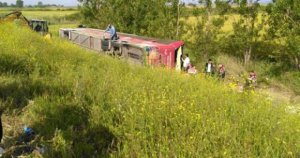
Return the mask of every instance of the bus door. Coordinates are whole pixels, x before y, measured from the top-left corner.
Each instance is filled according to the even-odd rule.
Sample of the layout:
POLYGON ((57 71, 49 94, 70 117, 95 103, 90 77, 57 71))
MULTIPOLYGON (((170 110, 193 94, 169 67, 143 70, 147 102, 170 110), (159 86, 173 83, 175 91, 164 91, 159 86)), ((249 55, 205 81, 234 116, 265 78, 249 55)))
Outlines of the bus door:
POLYGON ((183 47, 182 46, 178 48, 175 52, 175 60, 176 64, 175 62, 176 66, 175 64, 175 70, 177 71, 181 71, 182 63, 182 58, 181 60, 183 53, 183 47))

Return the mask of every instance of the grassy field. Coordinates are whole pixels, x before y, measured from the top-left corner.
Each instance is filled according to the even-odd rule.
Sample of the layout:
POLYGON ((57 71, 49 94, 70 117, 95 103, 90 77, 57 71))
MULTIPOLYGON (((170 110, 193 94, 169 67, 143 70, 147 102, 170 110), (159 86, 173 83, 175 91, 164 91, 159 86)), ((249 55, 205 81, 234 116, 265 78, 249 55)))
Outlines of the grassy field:
MULTIPOLYGON (((80 18, 79 11, 75 9, 59 9, 47 8, 43 10, 38 9, 34 10, 28 10, 28 8, 25 8, 22 12, 23 15, 28 19, 33 19, 44 20, 48 21, 50 31, 54 36, 58 36, 58 32, 59 28, 66 27, 77 27, 77 26, 80 22, 80 18)), ((4 15, 11 12, 12 10, 7 8, 5 9, 0 9, 0 15, 4 15)))
POLYGON ((25 124, 33 128, 39 137, 28 146, 46 145, 45 157, 208 157, 299 157, 300 141, 300 117, 299 112, 290 106, 275 104, 264 95, 249 91, 238 93, 232 89, 235 85, 227 86, 215 80, 201 76, 186 76, 167 69, 153 69, 131 66, 121 61, 105 56, 86 51, 62 40, 46 40, 29 30, 11 25, 0 25, 0 38, 5 40, 0 42, 0 88, 1 106, 6 109, 3 123, 5 128, 4 141, 5 148, 9 148, 18 137, 21 132, 21 126, 25 124), (10 125, 12 120, 19 123, 12 127, 10 125))
POLYGON ((53 37, 58 37, 59 35, 59 29, 62 28, 77 28, 78 26, 78 24, 74 23, 70 23, 72 24, 58 24, 50 25, 49 28, 50 33, 52 33, 53 37))
POLYGON ((73 11, 22 11, 23 15, 29 19, 51 19, 64 17, 74 14, 78 13, 78 11, 74 10, 76 11, 71 10, 73 11))
MULTIPOLYGON (((23 15, 29 19, 46 19, 58 17, 63 17, 77 13, 79 12, 76 10, 62 10, 64 11, 53 10, 39 11, 41 10, 36 11, 32 11, 24 10, 26 11, 22 11, 23 15)), ((6 14, 11 12, 11 10, 1 10, 0 8, 0 14, 6 14)))
MULTIPOLYGON (((26 7, 23 12, 23 13, 27 18, 42 19, 48 20, 50 24, 49 29, 53 36, 54 37, 58 37, 58 30, 61 28, 76 28, 80 23, 80 19, 76 18, 79 11, 75 9, 63 9, 59 10, 58 8, 44 8, 44 10, 37 8, 33 10, 30 10, 26 7)), ((239 20, 238 15, 231 14, 226 16, 226 20, 224 25, 222 28, 220 36, 231 33, 233 28, 231 24, 239 20)), ((243 63, 236 63, 236 61, 231 64, 231 62, 226 63, 224 60, 217 60, 225 64, 229 73, 237 76, 242 71, 247 72, 242 66, 235 66, 243 63)), ((194 28, 197 21, 196 17, 191 16, 189 17, 180 19, 187 25, 191 25, 188 27, 194 28)), ((195 35, 188 32, 181 38, 187 43, 195 41, 195 35)), ((298 88, 297 84, 293 84, 291 85, 284 81, 287 87, 289 87, 298 94, 298 88)), ((200 61, 196 61, 197 68, 203 70, 203 63, 200 61)), ((5 8, 7 9, 0 9, 0 14, 5 12, 9 12, 11 9, 5 8)), ((265 69, 259 73, 260 78, 265 78, 270 76, 264 76, 260 75, 266 72, 265 69)), ((259 21, 263 18, 262 14, 259 15, 259 21)), ((299 80, 296 77, 295 81, 289 83, 295 83, 299 80)), ((186 46, 187 50, 189 46, 188 43, 186 46)), ((214 19, 218 16, 213 16, 214 19)), ((279 82, 276 82, 276 86, 277 84, 279 82)), ((259 69, 259 66, 256 67, 259 69)))
MULTIPOLYGON (((219 37, 220 36, 232 33, 233 31, 233 23, 237 23, 240 19, 239 15, 237 14, 228 14, 221 18, 224 18, 224 26, 221 28, 219 37)), ((190 31, 190 29, 195 29, 197 23, 202 21, 201 17, 192 16, 188 16, 190 17, 181 18, 181 21, 184 23, 185 27, 188 27, 190 31)), ((189 31, 184 35, 183 36, 184 39, 188 41, 193 40, 195 35, 191 35, 193 34, 189 31)), ((255 25, 262 23, 263 19, 264 19, 268 18, 262 13, 259 13, 258 17, 257 18, 257 24, 255 25)), ((213 17, 212 15, 212 20, 219 18, 221 17, 218 15, 214 15, 213 17)), ((261 30, 260 34, 264 34, 265 32, 265 30, 261 30)))
MULTIPOLYGON (((69 9, 63 8, 65 9, 54 8, 38 9, 40 8, 31 9, 25 8, 22 12, 23 15, 28 19, 32 19, 47 20, 49 24, 49 28, 50 34, 51 32, 54 37, 58 37, 58 33, 60 28, 76 28, 80 22, 80 18, 79 20, 77 13, 78 15, 79 11, 75 9, 69 9)), ((11 12, 13 10, 9 8, 0 8, 0 14, 4 15, 11 12)))
MULTIPOLYGON (((226 20, 223 27, 222 26, 222 31, 227 33, 232 31, 233 30, 232 23, 233 23, 239 20, 239 16, 237 15, 227 15, 226 18, 226 20)), ((201 18, 196 17, 194 16, 190 16, 190 17, 183 19, 182 19, 185 23, 190 25, 192 26, 196 26, 198 20, 201 21, 201 18)), ((218 18, 218 16, 214 16, 213 18, 218 18)))

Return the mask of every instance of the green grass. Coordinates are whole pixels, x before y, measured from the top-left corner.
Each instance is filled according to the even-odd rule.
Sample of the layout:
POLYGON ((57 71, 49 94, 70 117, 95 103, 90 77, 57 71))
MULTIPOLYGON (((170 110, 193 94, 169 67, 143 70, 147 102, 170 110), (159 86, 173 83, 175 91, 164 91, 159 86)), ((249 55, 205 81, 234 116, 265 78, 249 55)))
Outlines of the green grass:
MULTIPOLYGON (((196 27, 199 19, 199 22, 201 22, 201 17, 191 16, 187 17, 181 18, 181 20, 188 29, 189 31, 182 35, 182 38, 186 41, 190 42, 194 42, 196 37, 191 30, 197 29, 196 27)), ((224 35, 225 36, 226 36, 233 33, 233 24, 238 22, 240 20, 240 16, 237 14, 228 14, 223 17, 225 21, 224 20, 224 24, 219 31, 220 31, 219 35, 218 36, 219 40, 222 40, 224 35)), ((257 19, 256 25, 261 24, 263 20, 263 19, 267 18, 261 13, 259 13, 257 19)), ((266 24, 264 29, 260 31, 260 35, 263 36, 266 32, 267 25, 266 24)), ((213 20, 221 17, 219 15, 214 15, 211 17, 212 19, 213 20)))
MULTIPOLYGON (((77 18, 81 15, 78 15, 79 11, 75 9, 70 9, 66 8, 62 9, 56 8, 25 8, 22 10, 22 14, 28 19, 32 19, 47 20, 49 24, 49 28, 50 34, 51 32, 54 37, 58 37, 58 33, 60 28, 76 28, 80 22, 80 18, 77 18)), ((0 16, 9 13, 14 10, 11 8, 0 8, 0 16)))
POLYGON ((77 28, 78 26, 79 25, 74 23, 72 24, 59 24, 49 25, 49 30, 53 37, 59 37, 59 29, 62 28, 77 28))
POLYGON ((293 71, 295 72, 290 71, 292 72, 286 72, 281 75, 277 77, 280 81, 282 83, 286 85, 291 89, 299 96, 300 94, 300 75, 298 71, 293 71))
POLYGON ((29 18, 30 19, 49 19, 57 17, 63 17, 77 13, 79 12, 75 10, 76 11, 23 11, 21 12, 25 15, 24 16, 29 18))
MULTIPOLYGON (((200 76, 186 76, 167 69, 150 69, 142 67, 130 66, 124 62, 91 52, 86 51, 65 41, 56 39, 52 41, 45 40, 30 30, 10 25, 0 25, 0 32, 0 45, 0 89, 1 105, 8 109, 6 113, 7 117, 12 117, 11 111, 19 111, 18 121, 31 126, 40 136, 36 143, 45 144, 47 148, 45 157, 187 157, 298 157, 300 149, 300 117, 299 112, 293 113, 288 112, 285 105, 274 105, 262 95, 252 92, 238 93, 218 81, 200 76)), ((19 126, 14 132, 18 133, 19 126)), ((3 125, 7 127, 7 121, 3 125)))
MULTIPOLYGON (((29 19, 47 19, 57 17, 63 17, 77 13, 79 12, 76 10, 66 10, 62 11, 54 10, 47 10, 43 11, 39 10, 35 11, 28 11, 24 10, 26 11, 22 11, 23 15, 29 19)), ((0 13, 5 14, 12 12, 9 10, 1 10, 0 8, 0 13)))

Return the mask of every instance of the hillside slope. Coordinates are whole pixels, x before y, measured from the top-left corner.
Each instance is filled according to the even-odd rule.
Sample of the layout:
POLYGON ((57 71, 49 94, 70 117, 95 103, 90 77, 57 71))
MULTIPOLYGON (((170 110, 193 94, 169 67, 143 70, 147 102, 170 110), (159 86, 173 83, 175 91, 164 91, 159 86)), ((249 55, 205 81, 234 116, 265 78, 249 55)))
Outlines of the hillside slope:
POLYGON ((8 154, 16 154, 15 150, 19 148, 15 141, 20 139, 23 125, 27 125, 35 130, 37 137, 28 146, 34 147, 43 144, 46 149, 43 156, 48 157, 189 157, 298 157, 300 153, 300 117, 299 113, 292 113, 288 111, 285 105, 274 105, 262 95, 248 92, 238 93, 214 80, 199 76, 195 77, 182 75, 170 70, 160 69, 152 69, 130 66, 121 61, 86 51, 71 44, 61 40, 48 41, 27 29, 8 24, 0 26, 0 91, 1 107, 5 110, 3 122, 5 131, 3 143, 8 154))

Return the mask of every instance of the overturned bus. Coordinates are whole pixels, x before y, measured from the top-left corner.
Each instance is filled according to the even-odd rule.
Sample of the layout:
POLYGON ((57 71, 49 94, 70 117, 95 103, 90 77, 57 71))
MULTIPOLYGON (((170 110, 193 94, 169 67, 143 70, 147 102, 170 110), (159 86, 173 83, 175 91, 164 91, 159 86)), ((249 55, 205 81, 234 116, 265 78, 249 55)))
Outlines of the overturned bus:
POLYGON ((163 66, 171 68, 181 69, 181 58, 183 51, 184 42, 182 41, 162 40, 129 34, 123 33, 118 33, 118 40, 110 40, 109 36, 110 35, 103 30, 87 28, 78 28, 74 29, 70 28, 61 28, 59 31, 60 37, 67 39, 78 45, 95 51, 102 52, 113 55, 121 57, 127 60, 136 64, 156 66, 163 66))

